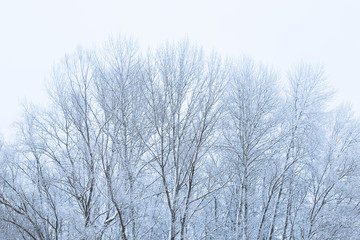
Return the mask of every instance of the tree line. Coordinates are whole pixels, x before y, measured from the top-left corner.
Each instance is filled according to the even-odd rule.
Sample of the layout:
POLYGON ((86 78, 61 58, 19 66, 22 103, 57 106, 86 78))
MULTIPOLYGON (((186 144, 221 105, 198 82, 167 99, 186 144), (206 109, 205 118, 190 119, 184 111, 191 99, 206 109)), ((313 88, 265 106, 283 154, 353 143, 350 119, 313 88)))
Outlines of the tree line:
POLYGON ((327 85, 322 68, 304 63, 294 66, 282 80, 273 69, 247 58, 225 59, 215 53, 207 54, 200 48, 185 41, 165 44, 145 54, 140 51, 137 43, 130 39, 120 38, 110 40, 98 48, 90 50, 79 49, 55 66, 48 87, 50 102, 46 108, 27 105, 18 128, 17 140, 13 145, 0 140, 0 239, 60 240, 65 239, 101 240, 110 239, 132 240, 139 239, 260 239, 357 239, 359 235, 360 185, 359 157, 360 145, 360 124, 347 105, 329 109, 332 92, 327 85))

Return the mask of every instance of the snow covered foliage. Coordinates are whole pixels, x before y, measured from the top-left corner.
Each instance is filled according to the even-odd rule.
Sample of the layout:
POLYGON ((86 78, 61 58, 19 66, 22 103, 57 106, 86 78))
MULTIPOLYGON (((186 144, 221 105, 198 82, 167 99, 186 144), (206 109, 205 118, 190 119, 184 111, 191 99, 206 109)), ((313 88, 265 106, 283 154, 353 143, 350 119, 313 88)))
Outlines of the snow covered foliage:
POLYGON ((25 107, 23 121, 19 124, 17 143, 11 146, 0 142, 0 239, 61 239, 120 239, 124 240, 147 239, 308 239, 359 239, 360 170, 360 124, 346 105, 333 110, 326 109, 331 96, 325 81, 322 69, 302 63, 290 71, 283 86, 274 70, 249 59, 224 60, 216 54, 206 55, 201 49, 184 41, 177 44, 166 44, 155 51, 144 55, 138 49, 137 43, 128 39, 111 40, 95 51, 78 50, 56 65, 48 89, 52 101, 46 110, 31 106, 25 107))

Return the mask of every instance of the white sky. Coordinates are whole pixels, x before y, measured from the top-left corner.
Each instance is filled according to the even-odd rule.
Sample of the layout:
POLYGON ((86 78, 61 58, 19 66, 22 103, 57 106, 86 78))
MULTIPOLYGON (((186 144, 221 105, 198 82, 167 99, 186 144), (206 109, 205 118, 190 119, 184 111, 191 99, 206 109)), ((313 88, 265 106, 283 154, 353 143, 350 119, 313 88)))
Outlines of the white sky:
POLYGON ((324 66, 331 86, 338 90, 337 101, 352 103, 355 111, 360 114, 360 94, 358 94, 360 83, 360 1, 356 0, 230 0, 213 1, 209 0, 143 0, 123 1, 97 0, 14 0, 10 1, 2 0, 0 4, 0 132, 8 138, 11 134, 10 125, 21 117, 21 103, 26 99, 37 104, 47 104, 44 82, 51 71, 53 64, 58 62, 66 53, 70 53, 78 46, 91 47, 103 42, 111 35, 125 34, 127 37, 131 35, 144 46, 153 45, 169 40, 177 40, 186 36, 190 41, 203 46, 207 49, 214 49, 225 55, 238 56, 245 54, 261 62, 272 65, 284 75, 291 66, 302 60, 324 66))

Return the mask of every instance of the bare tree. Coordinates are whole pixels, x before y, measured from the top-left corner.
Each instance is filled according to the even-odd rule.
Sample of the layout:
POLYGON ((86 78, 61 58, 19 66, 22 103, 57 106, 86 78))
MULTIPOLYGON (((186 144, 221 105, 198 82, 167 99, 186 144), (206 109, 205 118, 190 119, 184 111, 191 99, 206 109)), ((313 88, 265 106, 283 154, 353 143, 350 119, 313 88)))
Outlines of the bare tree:
MULTIPOLYGON (((288 236, 288 228, 293 209, 299 208, 303 201, 306 195, 306 190, 298 189, 293 189, 293 187, 303 185, 304 183, 298 185, 294 179, 297 175, 297 171, 301 172, 303 165, 312 153, 312 146, 318 139, 320 133, 317 131, 324 112, 319 110, 325 108, 325 104, 331 95, 331 91, 326 86, 322 67, 311 66, 310 64, 302 63, 292 69, 288 76, 289 80, 289 87, 287 91, 287 98, 284 113, 285 124, 283 127, 287 136, 285 139, 283 149, 285 149, 281 168, 283 168, 276 196, 276 200, 272 217, 268 238, 272 240, 277 223, 279 215, 279 210, 281 207, 281 203, 284 192, 288 193, 286 207, 282 208, 285 216, 282 235, 285 240, 288 236), (303 197, 297 197, 298 203, 293 202, 293 192, 305 194, 303 197), (297 207, 291 206, 296 204, 297 207)), ((292 235, 293 227, 291 227, 290 236, 292 235)), ((294 219, 291 220, 294 224, 294 219)))
POLYGON ((181 240, 186 238, 187 225, 191 215, 192 205, 204 198, 206 194, 202 195, 198 192, 200 185, 198 172, 206 157, 206 153, 211 145, 211 137, 217 120, 218 112, 216 105, 219 98, 219 89, 218 81, 220 76, 219 61, 215 59, 211 62, 205 62, 202 51, 190 46, 188 42, 181 42, 177 47, 167 45, 158 51, 154 61, 148 61, 148 66, 143 73, 146 80, 146 98, 148 109, 147 114, 152 130, 152 135, 147 144, 148 151, 151 157, 150 166, 159 175, 169 214, 168 226, 169 230, 168 239, 174 239, 179 235, 181 240))
POLYGON ((277 130, 278 124, 275 116, 279 99, 278 99, 276 86, 277 80, 275 73, 261 65, 255 65, 250 59, 244 59, 235 63, 231 71, 227 93, 225 96, 226 104, 226 116, 224 124, 224 135, 228 158, 232 183, 229 189, 232 192, 233 206, 228 209, 230 218, 233 225, 233 239, 253 239, 256 222, 254 216, 252 204, 259 204, 256 200, 257 196, 256 190, 257 186, 260 182, 260 176, 262 167, 268 164, 267 160, 272 154, 272 150, 278 141, 277 130))
POLYGON ((33 115, 35 128, 32 133, 40 143, 33 147, 46 156, 46 160, 51 166, 51 172, 55 173, 54 186, 65 195, 64 201, 66 201, 68 207, 66 213, 62 212, 64 221, 67 227, 66 233, 70 238, 77 237, 83 239, 101 238, 103 227, 109 217, 109 211, 106 207, 106 201, 100 200, 103 194, 102 188, 98 186, 101 182, 100 165, 97 148, 100 139, 101 127, 97 121, 97 109, 94 103, 92 58, 90 53, 79 49, 73 56, 67 56, 61 64, 54 70, 52 86, 49 90, 52 101, 52 109, 46 110, 33 115), (78 216, 72 212, 79 212, 78 216))
POLYGON ((107 186, 109 197, 116 210, 117 216, 119 219, 123 239, 142 239, 145 232, 144 215, 141 211, 143 190, 143 182, 141 182, 143 176, 144 164, 142 157, 145 151, 144 139, 146 142, 147 136, 147 124, 144 115, 143 97, 141 89, 143 84, 140 72, 141 68, 141 59, 139 56, 136 43, 131 40, 123 39, 110 40, 98 54, 96 69, 96 90, 98 103, 102 112, 103 119, 99 119, 103 124, 102 133, 101 156, 102 166, 107 186))

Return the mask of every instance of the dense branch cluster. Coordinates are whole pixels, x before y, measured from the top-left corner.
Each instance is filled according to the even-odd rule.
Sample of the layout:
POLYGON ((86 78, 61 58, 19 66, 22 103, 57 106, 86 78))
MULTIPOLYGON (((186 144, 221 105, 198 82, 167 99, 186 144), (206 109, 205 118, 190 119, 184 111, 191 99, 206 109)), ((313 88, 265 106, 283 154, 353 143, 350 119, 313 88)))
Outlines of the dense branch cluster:
POLYGON ((167 44, 152 53, 141 54, 135 42, 125 39, 109 41, 100 48, 92 51, 78 50, 55 67, 49 87, 51 102, 45 110, 31 105, 26 107, 15 144, 0 144, 0 239, 60 240, 65 239, 101 240, 112 239, 132 240, 190 239, 359 239, 360 188, 359 154, 360 148, 360 125, 346 106, 327 111, 331 93, 328 89, 321 69, 307 64, 301 64, 292 69, 282 82, 273 70, 246 58, 235 60, 222 60, 217 54, 205 55, 201 50, 185 41, 178 44, 167 44))

